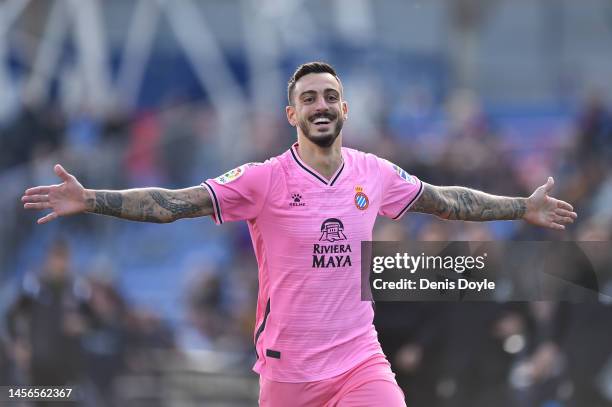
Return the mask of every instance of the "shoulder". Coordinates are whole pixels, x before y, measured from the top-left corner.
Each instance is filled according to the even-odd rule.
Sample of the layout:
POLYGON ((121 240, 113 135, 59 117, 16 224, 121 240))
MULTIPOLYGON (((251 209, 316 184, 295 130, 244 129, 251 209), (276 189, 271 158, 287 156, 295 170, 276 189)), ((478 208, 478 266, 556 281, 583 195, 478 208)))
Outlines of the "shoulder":
POLYGON ((349 153, 357 164, 352 166, 359 166, 363 168, 366 168, 370 171, 376 171, 384 180, 392 180, 396 177, 402 180, 415 185, 418 183, 417 179, 398 165, 385 158, 369 153, 365 153, 357 150, 349 149, 346 150, 351 150, 349 153))
POLYGON ((251 179, 256 179, 262 182, 265 181, 269 181, 279 177, 277 176, 285 172, 286 161, 283 153, 281 155, 269 158, 263 162, 249 162, 240 167, 242 168, 246 176, 251 179))
POLYGON ((350 148, 343 148, 343 158, 350 171, 358 175, 363 175, 369 177, 373 177, 380 180, 380 177, 386 177, 389 173, 394 171, 392 163, 374 154, 365 152, 350 148))
POLYGON ((264 162, 252 162, 246 163, 227 171, 224 173, 213 179, 216 184, 223 185, 234 183, 239 180, 242 183, 249 180, 261 179, 266 177, 270 174, 274 172, 274 168, 277 164, 273 159, 269 159, 264 162))
POLYGON ((381 159, 374 154, 365 152, 351 148, 343 147, 342 150, 344 160, 348 164, 352 166, 371 168, 378 166, 381 159))

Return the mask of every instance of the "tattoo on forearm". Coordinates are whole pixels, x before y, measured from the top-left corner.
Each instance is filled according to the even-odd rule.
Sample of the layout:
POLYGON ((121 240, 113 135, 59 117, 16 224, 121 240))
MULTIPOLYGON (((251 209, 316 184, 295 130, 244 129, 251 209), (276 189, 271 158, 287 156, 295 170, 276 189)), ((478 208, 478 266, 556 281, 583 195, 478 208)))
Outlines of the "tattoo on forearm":
POLYGON ((120 217, 123 204, 123 198, 120 192, 95 192, 95 205, 93 211, 95 213, 113 216, 120 217))
POLYGON ((173 218, 178 218, 196 213, 200 210, 200 207, 190 202, 171 196, 168 194, 153 190, 148 193, 158 205, 167 210, 171 213, 173 218))
POLYGON ((212 203, 208 194, 204 189, 194 188, 179 190, 167 190, 159 188, 145 188, 121 191, 95 191, 95 198, 88 199, 87 203, 91 211, 95 213, 119 217, 125 219, 144 222, 165 223, 186 217, 204 216, 212 213, 212 203))
POLYGON ((416 201, 411 210, 417 212, 429 213, 445 219, 477 221, 502 220, 509 220, 520 219, 526 211, 526 199, 495 196, 471 189, 462 187, 434 187, 430 185, 426 185, 420 198, 416 201))

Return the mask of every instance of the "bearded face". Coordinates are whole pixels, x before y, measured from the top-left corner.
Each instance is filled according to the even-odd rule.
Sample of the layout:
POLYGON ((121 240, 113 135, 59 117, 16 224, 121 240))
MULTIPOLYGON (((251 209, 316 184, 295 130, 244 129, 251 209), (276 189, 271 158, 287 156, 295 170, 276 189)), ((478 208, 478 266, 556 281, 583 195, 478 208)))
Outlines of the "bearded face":
POLYGON ((346 105, 341 98, 341 86, 339 82, 333 75, 326 73, 315 73, 306 75, 297 81, 294 91, 294 105, 287 107, 288 120, 291 124, 298 127, 298 132, 311 142, 320 147, 331 147, 340 134, 344 123, 347 110, 346 105))
POLYGON ((342 129, 344 121, 340 112, 330 109, 326 111, 317 112, 307 117, 300 117, 298 121, 299 128, 301 129, 303 134, 307 139, 320 147, 330 147, 334 142, 340 133, 342 129))

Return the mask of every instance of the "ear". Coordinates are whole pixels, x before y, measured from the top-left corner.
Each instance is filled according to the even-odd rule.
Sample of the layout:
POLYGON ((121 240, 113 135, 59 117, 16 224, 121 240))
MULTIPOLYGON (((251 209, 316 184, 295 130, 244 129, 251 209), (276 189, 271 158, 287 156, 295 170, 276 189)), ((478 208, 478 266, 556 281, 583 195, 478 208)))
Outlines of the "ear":
POLYGON ((342 101, 342 105, 343 119, 346 120, 347 120, 348 116, 348 105, 346 101, 342 101))
POLYGON ((287 106, 286 107, 286 111, 287 119, 290 125, 294 127, 298 126, 297 125, 297 121, 295 116, 296 114, 295 107, 290 105, 289 105, 287 106))

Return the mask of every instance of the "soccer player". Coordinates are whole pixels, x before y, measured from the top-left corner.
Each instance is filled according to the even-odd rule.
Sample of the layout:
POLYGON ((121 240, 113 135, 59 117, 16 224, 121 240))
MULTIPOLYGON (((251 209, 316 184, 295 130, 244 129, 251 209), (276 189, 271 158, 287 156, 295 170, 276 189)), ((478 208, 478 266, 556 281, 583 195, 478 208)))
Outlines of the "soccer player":
POLYGON ((27 189, 22 199, 25 208, 53 211, 37 221, 42 224, 63 216, 89 212, 138 221, 165 223, 188 217, 211 216, 217 224, 233 221, 247 220, 259 268, 259 288, 254 339, 257 357, 254 370, 260 374, 260 406, 405 406, 404 397, 381 349, 373 323, 373 309, 369 302, 361 300, 360 241, 371 240, 374 222, 378 215, 399 219, 409 210, 432 214, 445 219, 478 221, 522 219, 532 224, 562 230, 577 217, 570 204, 547 196, 553 185, 552 177, 528 198, 500 197, 461 187, 440 187, 427 184, 395 165, 374 155, 342 147, 342 128, 349 112, 339 77, 330 65, 318 61, 301 65, 289 80, 286 113, 289 123, 297 129, 297 142, 284 153, 261 163, 248 163, 194 187, 175 190, 148 188, 112 191, 86 189, 59 164, 53 168, 63 183, 27 189))

